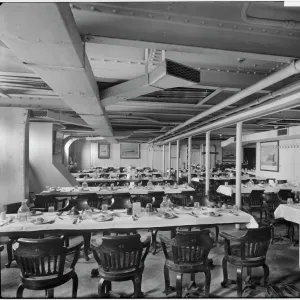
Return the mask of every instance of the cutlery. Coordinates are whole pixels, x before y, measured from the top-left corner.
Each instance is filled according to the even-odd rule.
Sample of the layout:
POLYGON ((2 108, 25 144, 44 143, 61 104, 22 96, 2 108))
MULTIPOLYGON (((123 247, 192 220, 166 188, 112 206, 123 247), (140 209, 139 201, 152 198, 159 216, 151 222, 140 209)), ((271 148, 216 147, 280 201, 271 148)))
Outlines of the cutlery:
POLYGON ((234 212, 230 210, 229 212, 236 216, 239 216, 239 214, 234 212))
POLYGON ((59 219, 64 220, 62 217, 58 216, 59 219))
POLYGON ((192 212, 190 213, 188 214, 197 218, 199 217, 193 212, 192 212))
POLYGON ((76 218, 73 222, 73 224, 76 224, 78 222, 78 218, 76 218))
POLYGON ((5 226, 13 222, 13 219, 11 219, 6 222, 0 225, 1 227, 4 226, 5 226))
POLYGON ((57 216, 61 216, 63 213, 63 211, 61 211, 57 213, 57 216))
POLYGON ((133 215, 132 217, 133 221, 136 221, 140 218, 136 215, 133 215))

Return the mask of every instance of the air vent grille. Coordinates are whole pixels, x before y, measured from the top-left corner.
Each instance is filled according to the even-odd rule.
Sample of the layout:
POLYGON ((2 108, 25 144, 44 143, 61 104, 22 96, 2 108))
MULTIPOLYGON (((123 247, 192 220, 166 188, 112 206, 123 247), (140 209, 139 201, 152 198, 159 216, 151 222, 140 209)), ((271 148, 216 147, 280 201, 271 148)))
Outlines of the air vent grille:
POLYGON ((288 129, 286 128, 282 129, 278 129, 277 132, 277 136, 283 136, 288 135, 288 129))
POLYGON ((200 81, 200 72, 197 70, 175 62, 174 61, 166 60, 166 69, 167 73, 173 76, 181 78, 192 82, 199 83, 200 81))
POLYGON ((47 113, 47 111, 45 110, 38 110, 34 111, 31 111, 31 112, 30 116, 36 118, 44 118, 48 116, 47 113))

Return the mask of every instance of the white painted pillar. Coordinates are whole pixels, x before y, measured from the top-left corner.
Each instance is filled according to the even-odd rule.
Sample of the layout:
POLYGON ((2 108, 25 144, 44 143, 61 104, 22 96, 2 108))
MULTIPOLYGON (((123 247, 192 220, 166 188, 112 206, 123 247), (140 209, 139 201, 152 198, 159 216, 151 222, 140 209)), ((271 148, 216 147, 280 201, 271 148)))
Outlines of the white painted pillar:
POLYGON ((191 158, 192 150, 191 152, 192 148, 192 137, 189 137, 188 140, 188 183, 191 183, 191 158))
MULTIPOLYGON (((21 108, 5 107, 1 107, 0 114, 0 192, 1 196, 0 201, 0 210, 2 210, 2 205, 25 200, 29 195, 29 138, 28 111, 21 108)), ((48 169, 43 169, 46 174, 48 169)))
POLYGON ((238 122, 236 126, 236 201, 235 199, 237 207, 241 207, 241 177, 242 157, 242 122, 238 122))
POLYGON ((177 140, 176 156, 176 163, 177 177, 176 179, 178 184, 179 181, 179 157, 180 151, 179 153, 180 147, 180 142, 181 141, 177 140))
POLYGON ((199 163, 201 167, 203 166, 202 162, 202 158, 203 144, 201 144, 200 147, 200 157, 199 155, 200 159, 199 163))
POLYGON ((164 178, 165 174, 165 145, 163 145, 162 148, 162 175, 164 178))
POLYGON ((170 179, 171 175, 171 142, 169 142, 169 159, 168 157, 169 163, 169 172, 168 176, 170 179))
POLYGON ((209 196, 209 192, 210 176, 210 131, 206 132, 206 153, 205 160, 206 174, 206 178, 205 193, 208 197, 209 196))

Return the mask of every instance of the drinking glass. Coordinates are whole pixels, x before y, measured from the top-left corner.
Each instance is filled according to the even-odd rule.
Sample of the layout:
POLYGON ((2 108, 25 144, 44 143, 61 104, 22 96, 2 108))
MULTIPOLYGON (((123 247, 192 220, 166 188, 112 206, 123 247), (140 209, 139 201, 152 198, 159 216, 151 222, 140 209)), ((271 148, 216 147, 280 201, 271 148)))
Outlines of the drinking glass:
POLYGON ((46 191, 49 191, 50 187, 51 186, 46 186, 46 191))
POLYGON ((234 205, 232 209, 234 212, 238 212, 239 210, 239 209, 238 205, 234 205))
POLYGON ((48 212, 51 213, 53 213, 55 211, 54 206, 49 206, 48 208, 48 212))
POLYGON ((152 211, 152 204, 151 203, 147 203, 146 206, 146 211, 145 209, 146 215, 150 215, 152 211))
POLYGON ((200 209, 200 203, 198 202, 194 202, 194 209, 200 209))
POLYGON ((288 206, 289 205, 293 205, 293 201, 292 198, 288 198, 287 201, 288 206))
POLYGON ((102 207, 102 211, 107 211, 108 209, 108 204, 102 204, 101 209, 102 207))
POLYGON ((76 191, 79 187, 78 185, 75 185, 74 189, 75 188, 76 191))

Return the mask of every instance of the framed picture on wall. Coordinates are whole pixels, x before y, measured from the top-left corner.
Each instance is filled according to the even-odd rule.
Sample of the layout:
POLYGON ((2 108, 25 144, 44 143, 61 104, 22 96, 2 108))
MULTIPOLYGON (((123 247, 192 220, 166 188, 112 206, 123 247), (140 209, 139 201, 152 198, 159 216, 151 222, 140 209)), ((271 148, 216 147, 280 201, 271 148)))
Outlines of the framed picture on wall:
POLYGON ((121 143, 120 146, 120 157, 124 159, 139 159, 140 157, 140 144, 134 143, 121 143))
POLYGON ((279 170, 279 146, 278 148, 279 142, 277 141, 274 141, 270 142, 264 142, 260 143, 260 170, 265 171, 269 171, 278 172, 279 170))
POLYGON ((110 158, 110 144, 98 144, 98 158, 110 158))
POLYGON ((222 162, 235 162, 236 160, 236 147, 234 146, 228 146, 226 147, 222 147, 222 162))

